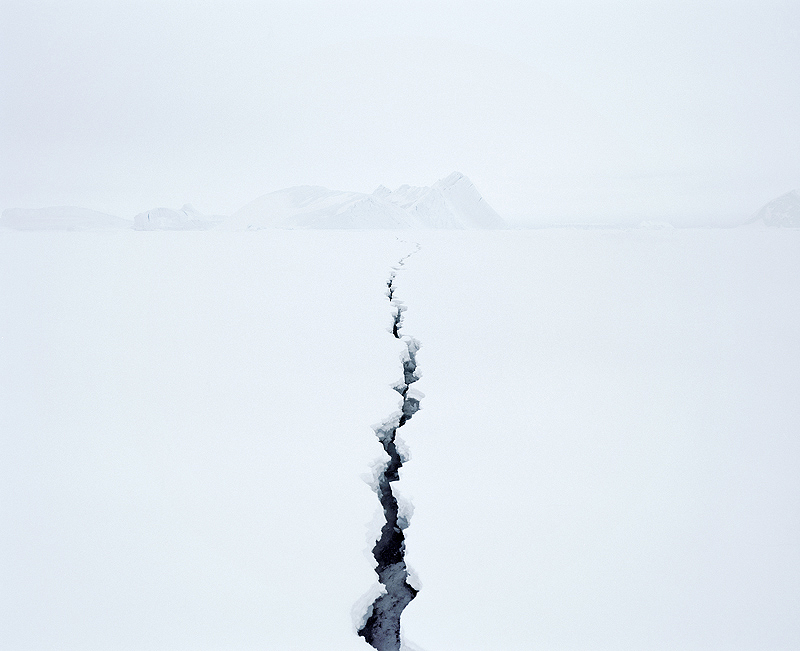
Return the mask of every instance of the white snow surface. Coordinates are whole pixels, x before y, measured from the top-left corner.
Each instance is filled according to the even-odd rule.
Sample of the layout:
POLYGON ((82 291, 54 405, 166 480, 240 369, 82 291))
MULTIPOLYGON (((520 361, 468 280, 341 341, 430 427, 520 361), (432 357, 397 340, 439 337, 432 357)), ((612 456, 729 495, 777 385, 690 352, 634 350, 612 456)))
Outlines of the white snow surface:
POLYGON ((457 172, 436 182, 432 187, 413 187, 404 185, 393 192, 382 186, 371 194, 329 190, 319 186, 301 186, 264 195, 233 214, 223 225, 224 229, 242 230, 269 228, 304 229, 495 229, 504 227, 504 222, 483 198, 468 178, 457 172))
POLYGON ((754 223, 761 224, 772 227, 800 227, 800 190, 793 190, 775 199, 764 206, 758 211, 748 223, 754 223))
POLYGON ((185 204, 180 211, 162 207, 152 209, 136 215, 134 219, 134 229, 139 230, 207 230, 216 226, 224 218, 220 216, 209 216, 199 212, 189 204, 185 204))
POLYGON ((130 231, 117 233, 0 233, 0 469, 0 646, 6 649, 353 649, 368 648, 352 627, 352 605, 377 582, 371 555, 378 498, 360 477, 383 451, 370 425, 399 409, 399 396, 390 386, 402 378, 402 345, 385 330, 390 318, 384 290, 390 267, 407 251, 392 235, 268 231, 260 233, 130 231))
MULTIPOLYGON (((402 615, 405 634, 425 651, 486 650, 796 649, 800 647, 800 437, 800 344, 796 326, 800 312, 800 230, 600 230, 554 229, 531 231, 431 231, 399 234, 422 245, 397 273, 395 297, 407 306, 401 331, 420 340, 421 409, 399 432, 410 453, 396 485, 412 517, 407 534, 407 559, 422 590, 402 615)), ((386 281, 392 265, 415 248, 388 232, 331 231, 23 233, 0 231, 0 519, 0 638, 8 649, 369 649, 353 630, 353 606, 377 589, 370 549, 380 522, 369 469, 384 454, 370 426, 397 412, 402 344, 390 336, 386 281)))
POLYGON ((0 219, 0 226, 16 230, 30 231, 35 230, 50 230, 73 231, 96 230, 127 229, 133 227, 130 221, 111 215, 87 209, 68 206, 59 206, 33 209, 13 208, 4 210, 0 219))
POLYGON ((397 277, 397 296, 408 304, 403 328, 423 342, 416 359, 423 378, 414 386, 425 393, 421 411, 401 430, 413 457, 404 467, 400 487, 416 507, 407 536, 407 558, 424 587, 404 613, 404 631, 425 649, 441 651, 560 649, 582 650, 800 649, 800 400, 800 337, 796 336, 800 313, 800 232, 792 230, 550 230, 513 232, 420 234, 421 250, 397 277))

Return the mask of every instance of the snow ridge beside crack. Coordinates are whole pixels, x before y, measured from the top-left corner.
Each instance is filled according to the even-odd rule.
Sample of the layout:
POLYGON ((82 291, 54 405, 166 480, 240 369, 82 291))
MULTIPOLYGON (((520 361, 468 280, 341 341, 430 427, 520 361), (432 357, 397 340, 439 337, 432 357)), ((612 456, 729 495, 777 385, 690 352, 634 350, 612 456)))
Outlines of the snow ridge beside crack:
POLYGON ((416 354, 420 347, 419 342, 411 336, 401 335, 402 317, 406 308, 402 301, 395 298, 395 281, 397 272, 402 268, 406 260, 421 248, 418 244, 413 252, 400 259, 397 266, 393 268, 388 281, 386 294, 393 309, 392 335, 397 339, 403 341, 406 347, 402 356, 403 379, 393 387, 402 397, 401 411, 392 415, 373 429, 389 458, 377 476, 374 488, 381 504, 385 519, 380 536, 372 551, 377 564, 376 571, 382 589, 380 594, 369 606, 358 634, 378 651, 401 651, 400 618, 404 608, 417 596, 418 590, 409 583, 410 574, 405 561, 405 537, 403 531, 408 525, 409 514, 403 513, 390 484, 399 480, 399 471, 408 456, 398 447, 397 432, 420 408, 421 394, 410 387, 420 378, 417 369, 416 354))

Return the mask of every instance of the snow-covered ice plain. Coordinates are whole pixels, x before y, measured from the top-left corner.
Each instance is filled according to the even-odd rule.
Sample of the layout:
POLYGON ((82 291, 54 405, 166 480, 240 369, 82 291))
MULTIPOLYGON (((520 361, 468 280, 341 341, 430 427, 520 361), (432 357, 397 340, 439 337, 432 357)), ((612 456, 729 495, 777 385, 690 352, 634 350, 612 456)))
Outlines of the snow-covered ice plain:
POLYGON ((517 232, 427 234, 402 279, 402 295, 409 303, 404 326, 424 344, 418 356, 425 407, 403 431, 412 453, 401 484, 416 508, 407 536, 409 564, 420 574, 422 589, 403 615, 407 634, 428 649, 791 649, 800 646, 800 400, 800 339, 796 330, 800 311, 800 230, 702 230, 552 230, 517 232))
POLYGON ((383 453, 372 427, 400 408, 403 343, 393 337, 385 284, 398 260, 420 246, 397 274, 395 298, 405 303, 403 329, 423 344, 417 355, 422 408, 401 430, 410 454, 396 486, 415 507, 407 533, 407 561, 419 577, 421 590, 402 616, 405 636, 424 650, 787 650, 800 648, 800 336, 800 229, 562 229, 481 231, 35 232, 0 231, 0 489, 3 527, 0 533, 0 647, 11 649, 209 649, 328 650, 369 648, 355 631, 358 609, 377 582, 371 552, 381 521, 370 470, 383 453))
POLYGON ((233 233, 128 231, 116 233, 1 233, 1 290, 0 491, 2 495, 0 648, 13 649, 364 649, 353 628, 352 606, 376 581, 369 556, 371 528, 378 500, 361 478, 382 451, 370 427, 397 408, 397 395, 389 386, 403 375, 399 360, 402 347, 385 329, 392 323, 384 291, 390 265, 407 251, 391 236, 306 232, 233 233))

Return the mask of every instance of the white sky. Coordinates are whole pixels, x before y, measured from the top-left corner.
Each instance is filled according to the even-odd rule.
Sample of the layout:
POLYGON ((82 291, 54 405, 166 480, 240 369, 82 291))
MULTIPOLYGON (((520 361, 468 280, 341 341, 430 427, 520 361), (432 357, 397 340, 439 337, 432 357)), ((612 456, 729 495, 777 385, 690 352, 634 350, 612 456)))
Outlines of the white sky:
POLYGON ((728 223, 745 218, 770 199, 800 185, 800 2, 695 2, 341 2, 158 1, 48 2, 2 0, 0 7, 0 208, 76 205, 128 217, 157 205, 178 207, 187 201, 203 212, 228 214, 263 193, 302 183, 359 191, 405 183, 427 185, 457 169, 470 177, 489 202, 505 217, 515 222, 672 220, 676 223, 728 223))

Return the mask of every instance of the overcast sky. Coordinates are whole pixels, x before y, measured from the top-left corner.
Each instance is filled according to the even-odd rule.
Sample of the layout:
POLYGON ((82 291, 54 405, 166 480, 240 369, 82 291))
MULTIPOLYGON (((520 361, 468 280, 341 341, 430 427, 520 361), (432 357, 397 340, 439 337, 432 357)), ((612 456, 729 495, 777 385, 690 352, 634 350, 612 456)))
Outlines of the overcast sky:
POLYGON ((439 2, 433 1, 299 2, 183 0, 0 1, 0 208, 75 205, 127 217, 156 206, 178 207, 189 202, 202 212, 229 214, 263 193, 303 183, 368 192, 378 185, 428 185, 456 169, 470 177, 491 205, 516 223, 668 220, 678 223, 728 223, 744 219, 769 200, 800 185, 800 2, 792 1, 702 2, 439 2))

